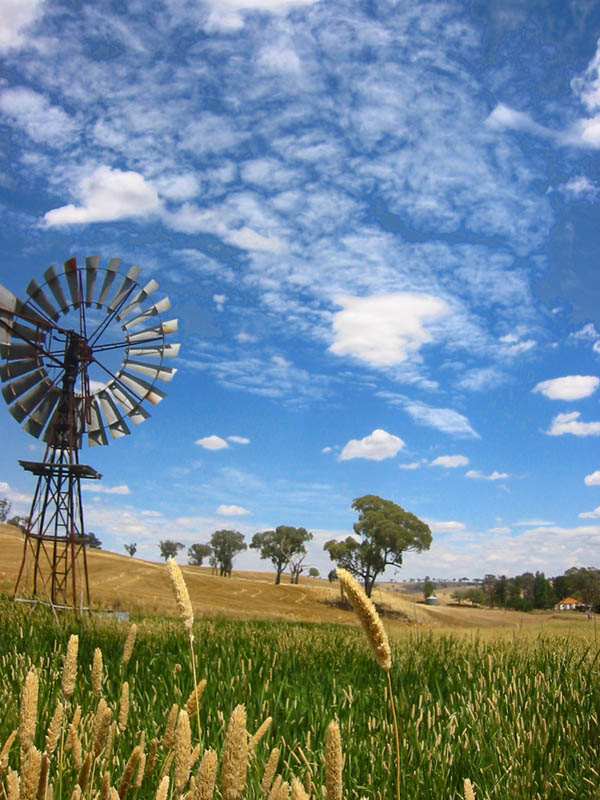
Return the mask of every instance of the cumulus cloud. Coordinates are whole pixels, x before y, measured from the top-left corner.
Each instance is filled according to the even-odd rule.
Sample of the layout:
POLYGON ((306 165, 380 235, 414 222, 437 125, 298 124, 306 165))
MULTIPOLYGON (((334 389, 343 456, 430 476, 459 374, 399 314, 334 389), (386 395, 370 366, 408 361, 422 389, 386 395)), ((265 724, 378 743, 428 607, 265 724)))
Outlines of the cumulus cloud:
POLYGON ((447 468, 453 468, 465 466, 469 463, 469 459, 463 455, 458 454, 456 455, 450 455, 440 456, 431 461, 431 466, 439 466, 447 468))
POLYGON ((550 427, 546 432, 547 435, 557 436, 567 434, 578 436, 600 435, 600 422, 583 422, 579 420, 580 416, 580 412, 569 412, 556 415, 552 421, 550 427))
POLYGON ((409 470, 413 470, 417 469, 421 467, 421 463, 420 461, 416 461, 414 462, 404 463, 398 465, 400 469, 409 470))
POLYGON ((532 389, 532 393, 540 393, 551 399, 570 400, 575 400, 584 398, 589 396, 595 392, 600 384, 600 379, 595 376, 590 376, 572 375, 548 380, 540 382, 532 389))
POLYGON ((417 352, 422 345, 432 340, 432 335, 424 326, 424 320, 435 318, 447 312, 448 306, 442 299, 429 295, 402 292, 361 297, 337 295, 334 301, 343 308, 333 315, 333 331, 334 341, 329 348, 330 352, 340 356, 349 355, 375 366, 394 366, 407 360, 409 352, 417 352))
POLYGON ((123 484, 111 487, 105 486, 101 483, 82 483, 81 490, 92 492, 96 494, 128 495, 130 495, 131 491, 127 485, 123 484))
POLYGON ((526 527, 530 527, 551 526, 555 525, 555 522, 535 518, 537 519, 530 519, 520 520, 515 523, 515 525, 526 527))
POLYGON ((1 6, 2 14, 0 18, 0 53, 20 47, 26 42, 25 33, 28 26, 39 16, 42 9, 42 0, 3 0, 1 6))
POLYGON ((216 514, 223 516, 242 516, 250 514, 248 510, 243 507, 236 505, 229 505, 221 504, 217 509, 216 514))
POLYGON ((478 479, 492 481, 509 478, 511 476, 507 473, 495 471, 488 475, 483 474, 480 470, 470 470, 465 473, 466 478, 478 479))
POLYGON ((345 445, 339 457, 342 460, 348 460, 356 458, 363 458, 378 461, 396 456, 399 450, 404 447, 404 443, 402 439, 381 429, 375 429, 371 434, 360 440, 352 439, 345 445))
POLYGON ((227 437, 228 441, 230 441, 237 444, 248 444, 250 443, 250 439, 245 437, 235 435, 231 435, 227 437))
POLYGON ((198 439, 195 443, 205 449, 213 451, 230 448, 226 440, 216 435, 211 435, 206 437, 198 439))
POLYGON ((465 529, 465 524, 461 522, 451 520, 447 521, 443 521, 424 518, 423 520, 431 529, 432 533, 461 531, 465 529))
POLYGON ((132 171, 123 171, 105 166, 99 166, 92 175, 81 179, 77 194, 82 204, 78 206, 71 204, 47 211, 43 218, 47 227, 53 227, 71 224, 82 224, 115 220, 138 216, 145 216, 159 210, 161 205, 157 191, 140 173, 132 171))
POLYGON ((598 470, 584 477, 584 481, 585 485, 589 486, 596 485, 600 485, 600 470, 598 470))

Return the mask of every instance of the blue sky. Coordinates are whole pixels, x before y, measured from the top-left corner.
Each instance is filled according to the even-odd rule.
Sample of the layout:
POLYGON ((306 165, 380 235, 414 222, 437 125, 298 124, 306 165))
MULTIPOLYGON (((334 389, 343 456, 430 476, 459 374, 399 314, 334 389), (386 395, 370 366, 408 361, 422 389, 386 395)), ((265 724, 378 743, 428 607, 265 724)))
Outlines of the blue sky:
MULTIPOLYGON (((234 528, 247 535, 281 524, 304 526, 314 532, 308 562, 326 573, 331 567, 322 543, 353 531, 352 498, 371 492, 393 500, 428 522, 435 538, 428 554, 407 554, 399 577, 510 574, 539 569, 551 574, 600 562, 600 280, 597 273, 600 254, 600 7, 597 2, 364 2, 229 0, 108 4, 0 0, 0 187, 2 251, 0 282, 20 297, 32 277, 41 283, 47 265, 98 253, 104 266, 113 255, 158 281, 179 320, 177 373, 149 420, 107 447, 84 448, 80 458, 105 476, 85 493, 86 523, 111 550, 135 540, 140 556, 157 560, 159 539, 204 542, 216 528, 234 528)), ((42 447, 1 406, 0 494, 25 514, 34 480, 18 466, 17 458, 42 458, 42 447)), ((237 558, 238 568, 264 565, 252 551, 237 558)))

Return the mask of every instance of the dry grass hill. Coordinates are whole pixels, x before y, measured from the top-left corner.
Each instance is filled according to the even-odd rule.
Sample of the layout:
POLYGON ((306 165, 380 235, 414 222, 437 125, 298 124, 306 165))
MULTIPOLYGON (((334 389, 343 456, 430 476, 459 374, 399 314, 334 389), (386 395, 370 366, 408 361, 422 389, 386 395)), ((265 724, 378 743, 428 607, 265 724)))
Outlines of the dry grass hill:
MULTIPOLYGON (((287 575, 279 586, 274 585, 274 573, 237 571, 229 578, 212 575, 209 568, 182 566, 196 616, 223 616, 245 619, 253 618, 350 624, 357 624, 353 613, 329 603, 339 599, 339 587, 323 579, 302 577, 299 585, 289 585, 287 575)), ((461 629, 467 631, 501 629, 509 631, 526 626, 532 629, 580 626, 583 621, 582 615, 533 614, 451 605, 450 591, 439 593, 441 604, 437 607, 423 606, 420 594, 403 591, 402 584, 387 584, 375 590, 373 600, 384 609, 386 627, 397 633, 415 626, 424 626, 442 630, 461 629)), ((152 615, 174 615, 176 611, 171 588, 164 563, 151 562, 106 551, 87 548, 88 568, 93 607, 109 610, 134 612, 152 615)), ((13 591, 23 551, 23 535, 14 526, 0 525, 0 591, 9 595, 13 591)))

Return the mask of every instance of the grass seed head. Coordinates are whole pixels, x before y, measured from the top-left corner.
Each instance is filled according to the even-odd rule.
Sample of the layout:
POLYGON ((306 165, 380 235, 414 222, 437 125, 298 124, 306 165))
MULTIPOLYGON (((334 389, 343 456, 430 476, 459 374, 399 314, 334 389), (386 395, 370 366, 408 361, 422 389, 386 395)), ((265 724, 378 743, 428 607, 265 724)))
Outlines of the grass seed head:
POLYGON ((102 685, 103 673, 103 660, 101 648, 96 647, 94 651, 91 682, 92 684, 92 690, 95 698, 97 699, 100 695, 102 685))
POLYGON ((279 749, 276 747, 272 749, 266 764, 261 785, 262 794, 267 794, 271 786, 278 764, 280 753, 279 749))
POLYGON ((0 753, 0 774, 7 769, 8 765, 9 752, 17 736, 17 729, 14 729, 5 742, 0 753))
POLYGON ((303 785, 297 778, 293 778, 291 782, 291 790, 292 800, 309 800, 309 796, 307 794, 303 785))
POLYGON ((272 717, 268 716, 264 721, 252 737, 248 745, 248 752, 251 753, 263 737, 268 730, 270 726, 272 721, 272 717))
POLYGON ((188 633, 192 635, 193 623, 194 619, 193 614, 193 610, 186 585, 180 567, 172 557, 167 560, 167 566, 180 616, 188 633))
POLYGON ((138 744, 134 749, 131 754, 124 769, 118 789, 118 795, 121 800, 126 796, 130 787, 132 779, 141 755, 141 750, 138 744))
POLYGON ((179 711, 179 707, 177 704, 173 704, 168 716, 162 743, 163 749, 168 751, 173 747, 175 740, 175 728, 179 711))
POLYGON ((214 792, 218 762, 216 751, 210 749, 205 751, 195 778, 195 792, 193 796, 193 800, 212 800, 214 792))
POLYGON ((76 634, 72 634, 68 642, 67 651, 64 662, 62 680, 62 689, 64 697, 68 699, 72 696, 74 689, 77 669, 78 637, 76 634))
POLYGON ((472 784, 469 778, 464 778, 464 800, 475 800, 475 796, 472 784))
POLYGON ((162 779, 160 783, 157 791, 155 796, 155 800, 166 800, 168 794, 169 786, 169 777, 165 775, 162 779))
POLYGON ((122 660, 124 667, 128 664, 132 654, 136 639, 137 627, 134 622, 130 627, 127 638, 124 645, 122 660))
POLYGON ((125 731, 127 724, 129 712, 129 682, 124 681, 121 688, 121 694, 119 710, 118 728, 121 733, 125 731))
POLYGON ((35 670, 31 669, 27 675, 24 684, 21 699, 19 733, 19 738, 22 755, 26 755, 33 743, 36 727, 39 684, 38 676, 35 670))
POLYGON ((187 712, 188 716, 192 716, 196 713, 200 699, 203 693, 207 683, 206 679, 202 679, 197 685, 188 698, 184 706, 185 711, 187 712))
POLYGON ((45 751, 48 755, 52 755, 57 745, 62 725, 64 710, 63 703, 59 700, 57 703, 54 713, 49 724, 45 739, 45 751))
POLYGON ((387 634, 375 607, 358 582, 347 570, 337 567, 336 572, 338 579, 354 609, 362 625, 380 667, 385 670, 391 670, 391 650, 387 634))
POLYGON ((33 746, 28 749, 23 770, 20 791, 20 800, 35 800, 37 793, 40 777, 42 753, 33 746))
POLYGON ((183 709, 179 713, 175 736, 175 770, 174 785, 176 795, 180 795, 189 779, 190 767, 191 741, 191 732, 188 713, 183 709))
POLYGON ((230 718, 226 734, 221 767, 221 787, 224 800, 235 800, 244 788, 246 776, 248 748, 246 725, 246 711, 244 705, 238 705, 234 709, 230 718))
POLYGON ((340 730, 338 724, 335 720, 329 723, 326 736, 325 755, 325 775, 327 796, 327 800, 342 800, 342 773, 343 759, 340 730))
POLYGON ((100 698, 94 719, 92 732, 93 752, 94 758, 98 757, 102 752, 106 744, 112 717, 112 711, 105 702, 103 698, 100 698))
POLYGON ((9 771, 6 778, 5 786, 7 795, 7 800, 20 800, 20 778, 17 772, 10 770, 9 771))

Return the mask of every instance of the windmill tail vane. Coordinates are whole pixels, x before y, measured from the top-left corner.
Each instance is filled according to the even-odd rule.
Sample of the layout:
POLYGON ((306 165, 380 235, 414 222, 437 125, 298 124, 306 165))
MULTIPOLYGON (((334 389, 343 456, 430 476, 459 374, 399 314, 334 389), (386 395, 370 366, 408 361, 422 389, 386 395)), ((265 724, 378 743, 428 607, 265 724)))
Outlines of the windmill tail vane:
POLYGON ((0 284, 0 381, 9 412, 26 431, 46 444, 43 462, 20 461, 21 466, 37 478, 14 597, 36 599, 75 609, 90 600, 85 546, 86 542, 81 495, 81 480, 102 478, 92 467, 78 463, 84 435, 89 446, 106 446, 110 440, 130 435, 130 422, 137 426, 151 416, 143 403, 158 404, 166 394, 154 384, 171 380, 177 369, 163 365, 163 360, 178 356, 179 344, 165 343, 165 337, 177 331, 177 319, 163 321, 162 314, 171 307, 168 297, 148 306, 147 300, 159 287, 154 279, 142 287, 137 281, 142 269, 132 265, 124 275, 119 274, 121 259, 111 258, 106 267, 101 267, 99 256, 88 256, 81 268, 74 257, 66 261, 62 272, 51 265, 45 272, 42 286, 32 279, 26 289, 29 300, 22 301, 0 284), (82 565, 83 580, 78 599, 78 565, 82 565))

